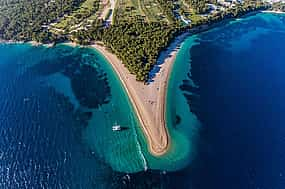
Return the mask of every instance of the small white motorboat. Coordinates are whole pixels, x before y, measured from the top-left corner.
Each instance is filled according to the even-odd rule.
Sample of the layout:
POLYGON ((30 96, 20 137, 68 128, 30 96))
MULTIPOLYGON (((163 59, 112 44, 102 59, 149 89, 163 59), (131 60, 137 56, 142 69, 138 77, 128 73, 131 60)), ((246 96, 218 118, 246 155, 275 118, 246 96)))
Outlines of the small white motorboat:
POLYGON ((112 126, 112 130, 115 131, 120 131, 121 130, 121 126, 117 124, 116 124, 112 126))

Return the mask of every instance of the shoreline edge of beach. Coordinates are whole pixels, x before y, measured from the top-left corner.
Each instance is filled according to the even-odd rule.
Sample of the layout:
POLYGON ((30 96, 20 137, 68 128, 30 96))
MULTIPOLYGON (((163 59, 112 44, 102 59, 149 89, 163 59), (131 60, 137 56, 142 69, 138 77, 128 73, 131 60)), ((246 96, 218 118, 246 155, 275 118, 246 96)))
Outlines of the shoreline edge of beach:
MULTIPOLYGON (((144 85, 144 83, 136 80, 134 75, 130 73, 119 58, 104 46, 103 42, 98 42, 90 46, 103 55, 103 56, 109 63, 118 77, 124 88, 134 109, 139 122, 147 141, 148 148, 151 154, 155 156, 161 156, 167 153, 171 145, 171 141, 168 130, 166 120, 166 99, 169 79, 180 45, 189 34, 188 31, 177 36, 169 45, 166 50, 162 51, 160 57, 162 62, 153 66, 155 67, 159 67, 159 71, 154 76, 152 81, 148 85, 144 85)), ((76 44, 69 44, 73 46, 76 44)))

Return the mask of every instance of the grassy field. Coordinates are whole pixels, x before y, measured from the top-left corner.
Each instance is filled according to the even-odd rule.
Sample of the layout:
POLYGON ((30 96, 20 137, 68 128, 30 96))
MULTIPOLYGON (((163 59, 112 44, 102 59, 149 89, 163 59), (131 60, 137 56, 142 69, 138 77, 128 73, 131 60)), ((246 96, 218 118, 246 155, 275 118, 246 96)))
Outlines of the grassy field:
MULTIPOLYGON (((158 22, 173 23, 173 19, 169 18, 169 14, 165 16, 165 6, 158 2, 160 0, 115 0, 115 7, 113 19, 115 25, 124 22, 136 22, 140 21, 149 22, 158 22)), ((68 33, 82 29, 83 29, 93 21, 101 17, 104 10, 106 13, 106 5, 105 8, 102 2, 106 4, 106 0, 87 0, 82 3, 80 7, 70 15, 66 15, 60 20, 57 23, 53 24, 50 30, 55 33, 68 33)), ((196 14, 192 11, 190 6, 183 0, 178 0, 173 2, 179 6, 179 14, 183 15, 186 18, 191 19, 195 23, 204 18, 196 14)))
MULTIPOLYGON (((115 14, 115 23, 134 21, 138 21, 142 20, 148 22, 164 22, 169 23, 173 22, 173 18, 171 21, 168 14, 168 18, 164 13, 165 12, 164 7, 160 4, 162 3, 158 3, 158 0, 117 0, 117 2, 115 14)), ((184 17, 193 21, 193 23, 199 22, 199 21, 205 19, 202 16, 195 14, 194 10, 191 9, 190 5, 185 2, 185 0, 176 0, 178 1, 173 1, 173 4, 177 4, 179 8, 179 14, 183 15, 184 17)))
POLYGON ((142 11, 139 8, 139 4, 138 0, 117 0, 117 1, 114 14, 114 22, 116 23, 133 21, 134 20, 145 20, 145 16, 144 16, 142 11))
MULTIPOLYGON (((148 22, 164 22, 168 23, 169 21, 163 13, 163 9, 161 5, 155 0, 115 0, 116 4, 114 14, 114 23, 129 22, 143 21, 148 22)), ((51 25, 50 31, 57 33, 63 33, 65 34, 74 31, 82 29, 91 22, 99 17, 104 8, 102 4, 103 0, 87 0, 82 3, 80 7, 70 15, 66 15, 56 23, 51 25)))
POLYGON ((191 20, 193 24, 198 23, 200 21, 205 19, 206 18, 200 15, 195 13, 195 12, 188 3, 184 0, 178 0, 178 2, 180 9, 180 13, 186 18, 191 20))
POLYGON ((97 18, 98 15, 98 11, 100 7, 100 0, 87 0, 83 2, 79 8, 71 14, 69 15, 67 15, 58 22, 52 26, 51 31, 56 33, 60 32, 60 31, 65 33, 69 32, 73 30, 79 29, 83 27, 84 21, 87 22, 88 20, 91 21, 97 18))
POLYGON ((147 22, 168 22, 168 21, 165 15, 163 15, 161 6, 158 4, 156 0, 117 0, 117 2, 115 14, 115 23, 119 23, 123 21, 138 21, 143 20, 147 22))
POLYGON ((167 18, 163 14, 161 6, 155 1, 153 0, 141 0, 141 5, 142 9, 147 17, 148 21, 153 22, 159 21, 163 21, 168 22, 167 18))

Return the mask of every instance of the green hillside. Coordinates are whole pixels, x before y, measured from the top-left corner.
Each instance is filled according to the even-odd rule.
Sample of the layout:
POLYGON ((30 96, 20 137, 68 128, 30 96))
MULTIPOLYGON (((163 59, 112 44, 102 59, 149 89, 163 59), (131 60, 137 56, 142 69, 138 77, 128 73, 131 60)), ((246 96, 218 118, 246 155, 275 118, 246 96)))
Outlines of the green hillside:
POLYGON ((148 78, 148 74, 155 63, 161 50, 165 48, 175 36, 184 31, 202 25, 208 25, 217 22, 226 18, 233 18, 255 10, 267 8, 267 6, 259 0, 256 1, 246 0, 242 3, 235 2, 231 3, 225 2, 219 3, 215 0, 0 0, 0 39, 8 40, 27 41, 35 41, 47 43, 68 40, 73 41, 80 44, 87 45, 95 41, 101 41, 121 59, 130 72, 136 75, 137 80, 144 81, 148 78))

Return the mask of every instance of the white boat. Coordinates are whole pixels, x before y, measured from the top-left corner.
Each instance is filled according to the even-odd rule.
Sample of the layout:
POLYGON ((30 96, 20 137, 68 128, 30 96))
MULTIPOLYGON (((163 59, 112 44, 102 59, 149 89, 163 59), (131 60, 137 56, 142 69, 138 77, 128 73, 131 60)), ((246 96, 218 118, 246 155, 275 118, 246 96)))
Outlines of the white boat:
POLYGON ((120 131, 121 130, 121 126, 116 124, 112 126, 112 130, 115 131, 120 131))

